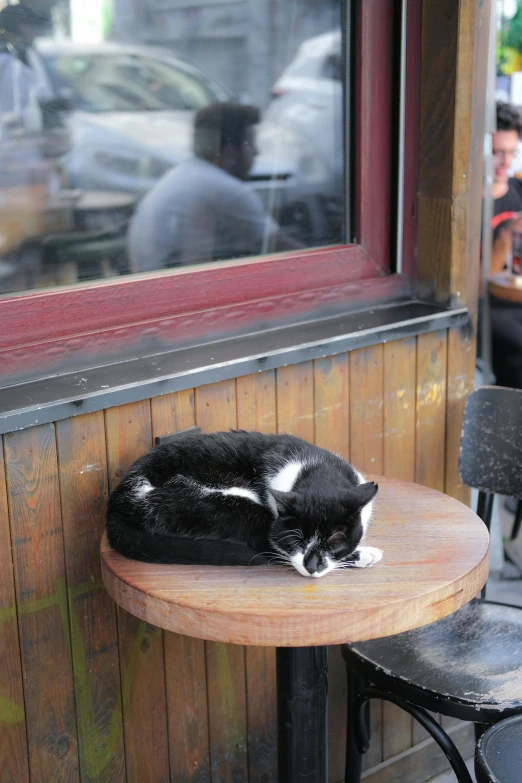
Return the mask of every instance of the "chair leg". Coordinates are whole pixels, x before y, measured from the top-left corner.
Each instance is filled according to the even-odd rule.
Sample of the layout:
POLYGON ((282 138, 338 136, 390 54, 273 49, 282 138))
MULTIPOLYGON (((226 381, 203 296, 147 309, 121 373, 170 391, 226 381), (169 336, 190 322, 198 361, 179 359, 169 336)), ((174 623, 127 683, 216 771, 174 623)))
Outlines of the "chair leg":
POLYGON ((367 685, 364 679, 347 667, 348 703, 345 778, 345 783, 359 783, 361 778, 362 756, 367 749, 370 737, 369 718, 369 703, 364 704, 361 711, 358 705, 360 697, 367 685), (360 726, 362 721, 364 725, 360 726))
POLYGON ((522 500, 519 500, 517 506, 514 522, 511 535, 511 540, 515 540, 517 538, 522 522, 522 500))
MULTIPOLYGON (((414 717, 430 734, 441 748, 447 757, 459 783, 473 783, 464 761, 455 745, 449 736, 427 711, 417 706, 404 701, 392 694, 375 687, 371 686, 365 688, 359 693, 355 707, 359 713, 361 709, 372 697, 392 702, 414 717)), ((358 783, 359 778, 353 780, 358 783)), ((345 779, 352 783, 350 778, 345 779)))
POLYGON ((484 732, 489 728, 491 724, 474 723, 475 735, 475 739, 477 743, 478 741, 484 732))

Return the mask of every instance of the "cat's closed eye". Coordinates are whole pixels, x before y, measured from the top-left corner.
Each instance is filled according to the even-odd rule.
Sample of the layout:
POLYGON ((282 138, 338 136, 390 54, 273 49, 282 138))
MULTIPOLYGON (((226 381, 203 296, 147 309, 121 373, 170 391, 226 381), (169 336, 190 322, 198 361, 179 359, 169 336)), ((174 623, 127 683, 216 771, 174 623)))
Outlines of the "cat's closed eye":
POLYGON ((354 551, 354 542, 350 541, 344 531, 338 531, 328 538, 328 547, 335 559, 340 560, 347 558, 354 551))
POLYGON ((338 531, 333 533, 328 540, 329 546, 334 547, 341 545, 346 545, 347 541, 346 534, 344 531, 338 531))

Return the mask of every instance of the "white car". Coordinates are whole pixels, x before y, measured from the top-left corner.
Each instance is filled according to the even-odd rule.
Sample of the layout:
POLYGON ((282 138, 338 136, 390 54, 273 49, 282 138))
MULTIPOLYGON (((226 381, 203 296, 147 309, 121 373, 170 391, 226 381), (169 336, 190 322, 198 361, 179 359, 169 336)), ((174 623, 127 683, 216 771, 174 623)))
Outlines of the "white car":
POLYGON ((342 73, 342 42, 340 29, 305 40, 299 47, 295 57, 272 87, 272 100, 265 114, 268 118, 305 138, 328 171, 328 175, 334 190, 342 201, 344 175, 343 160, 343 96, 342 73))
MULTIPOLYGON (((83 45, 67 41, 42 40, 36 43, 36 57, 32 65, 39 74, 47 93, 57 97, 67 97, 74 106, 68 121, 71 134, 71 149, 66 158, 66 167, 72 188, 123 190, 141 195, 151 188, 162 175, 191 153, 193 116, 199 108, 214 102, 232 100, 230 94, 195 66, 159 48, 108 43, 83 45)), ((267 118, 259 125, 257 142, 260 153, 256 158, 250 177, 253 186, 280 223, 307 244, 320 244, 330 240, 322 204, 331 184, 328 171, 310 144, 296 132, 267 118)))

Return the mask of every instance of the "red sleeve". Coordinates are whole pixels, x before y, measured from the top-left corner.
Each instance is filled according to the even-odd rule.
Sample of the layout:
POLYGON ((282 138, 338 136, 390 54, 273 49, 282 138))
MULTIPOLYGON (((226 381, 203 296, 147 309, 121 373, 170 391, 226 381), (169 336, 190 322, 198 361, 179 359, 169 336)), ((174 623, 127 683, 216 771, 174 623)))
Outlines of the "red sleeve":
POLYGON ((491 228, 493 232, 501 223, 515 218, 518 213, 514 211, 507 211, 498 214, 493 217, 491 221, 491 228))

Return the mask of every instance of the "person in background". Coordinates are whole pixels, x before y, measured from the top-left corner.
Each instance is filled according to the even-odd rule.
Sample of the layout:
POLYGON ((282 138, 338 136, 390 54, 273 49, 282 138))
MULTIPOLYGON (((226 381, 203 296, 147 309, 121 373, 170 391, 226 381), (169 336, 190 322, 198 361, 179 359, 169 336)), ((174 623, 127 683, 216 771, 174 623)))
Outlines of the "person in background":
POLYGON ((0 12, 0 119, 3 126, 8 119, 30 130, 39 122, 38 89, 36 77, 28 62, 27 54, 37 36, 45 35, 50 30, 50 20, 45 14, 35 11, 23 2, 16 5, 7 5, 0 12))
MULTIPOLYGON (((492 192, 493 197, 492 244, 490 274, 499 273, 505 268, 511 255, 513 231, 522 231, 522 181, 510 176, 519 141, 522 134, 522 119, 516 110, 507 103, 497 102, 497 129, 493 136, 494 180, 492 192)), ((522 305, 490 296, 490 312, 492 335, 492 363, 497 385, 522 388, 522 305)))
POLYGON ((194 129, 193 155, 168 172, 145 196, 138 206, 129 230, 128 245, 131 271, 148 271, 200 262, 241 257, 280 250, 298 249, 301 245, 283 233, 271 216, 267 215, 259 198, 246 183, 256 153, 255 126, 259 121, 260 113, 257 107, 230 103, 215 103, 199 110, 195 116, 194 129))

